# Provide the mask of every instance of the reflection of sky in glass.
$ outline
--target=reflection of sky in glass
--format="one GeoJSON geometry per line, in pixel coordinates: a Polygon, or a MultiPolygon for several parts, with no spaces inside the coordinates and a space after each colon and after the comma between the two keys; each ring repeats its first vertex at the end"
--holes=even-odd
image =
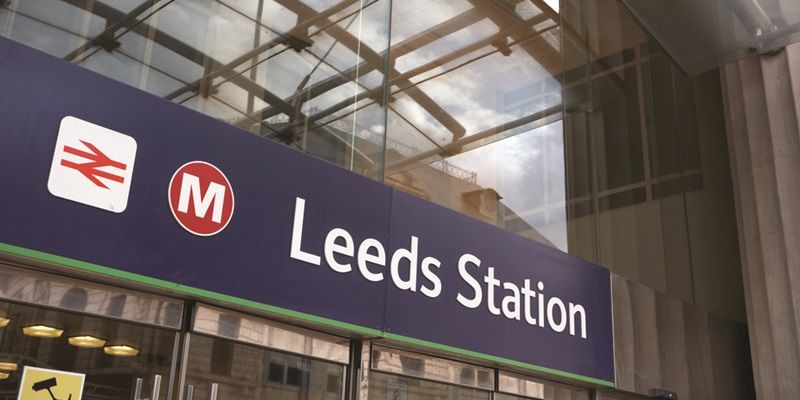
{"type": "Polygon", "coordinates": [[[232,8],[246,15],[251,19],[255,19],[257,16],[258,7],[260,0],[218,0],[219,2],[232,8]]]}
{"type": "Polygon", "coordinates": [[[261,23],[270,28],[278,32],[284,32],[288,31],[297,24],[298,20],[297,15],[292,12],[283,6],[273,1],[265,1],[264,6],[264,10],[262,16],[261,23]]]}
{"type": "Polygon", "coordinates": [[[323,110],[343,101],[345,101],[353,97],[357,89],[354,83],[350,82],[346,84],[341,85],[334,89],[326,92],[304,103],[304,110],[310,114],[314,114],[310,110],[323,110]]]}
{"type": "Polygon", "coordinates": [[[476,172],[478,186],[494,189],[502,197],[501,202],[519,216],[561,250],[567,251],[565,161],[564,156],[565,148],[563,138],[562,121],[557,122],[513,136],[503,140],[448,158],[447,162],[466,170],[476,172]]]}
{"type": "MultiPolygon", "coordinates": [[[[472,3],[461,1],[445,2],[420,0],[397,3],[393,12],[392,41],[395,45],[413,37],[422,46],[414,48],[402,48],[394,66],[401,72],[415,71],[413,75],[393,80],[392,111],[388,120],[388,142],[401,141],[407,157],[430,150],[435,146],[446,146],[460,138],[462,128],[466,137],[480,133],[488,142],[525,130],[524,126],[545,115],[526,121],[519,130],[510,131],[502,125],[513,124],[542,112],[559,109],[561,102],[560,83],[554,75],[560,72],[560,49],[557,30],[542,31],[556,26],[558,22],[543,18],[541,10],[526,1],[508,10],[495,6],[477,7],[472,3]],[[461,51],[474,43],[481,43],[466,51],[461,51]],[[494,38],[501,28],[507,33],[494,38]],[[421,93],[408,88],[414,84],[421,93]],[[511,46],[503,49],[502,41],[511,46]],[[447,26],[449,20],[458,25],[447,26]],[[439,32],[450,32],[442,37],[439,32]]],[[[556,0],[549,6],[559,7],[556,0]]]]}
{"type": "Polygon", "coordinates": [[[396,67],[399,72],[405,72],[411,69],[427,63],[446,54],[456,51],[467,45],[498,32],[499,28],[493,23],[487,19],[483,19],[445,37],[438,39],[427,45],[412,51],[398,58],[396,62],[396,67]]]}
{"type": "Polygon", "coordinates": [[[212,56],[217,60],[223,63],[227,63],[253,48],[254,34],[254,23],[231,9],[218,3],[209,4],[205,2],[190,0],[176,0],[160,11],[158,17],[158,29],[188,44],[192,47],[212,56]]]}
{"type": "MultiPolygon", "coordinates": [[[[385,51],[388,44],[387,36],[388,32],[386,22],[386,6],[381,2],[374,2],[364,1],[365,5],[371,3],[371,4],[363,9],[361,13],[355,15],[359,17],[347,30],[353,37],[357,37],[361,39],[361,46],[366,46],[368,51],[381,52],[385,51]]],[[[344,27],[341,23],[339,24],[344,27]]]]}
{"type": "Polygon", "coordinates": [[[330,8],[338,4],[342,0],[304,0],[301,2],[305,4],[315,10],[320,12],[330,8]]]}
{"type": "MultiPolygon", "coordinates": [[[[5,32],[0,32],[9,38],[58,57],[64,57],[75,48],[86,42],[82,37],[69,33],[49,25],[43,24],[24,16],[17,14],[12,17],[8,17],[6,21],[7,28],[5,32]]],[[[0,15],[5,12],[0,8],[0,15]]]]}
{"type": "Polygon", "coordinates": [[[148,67],[135,60],[117,52],[112,53],[103,51],[100,51],[82,63],[86,68],[160,96],[164,96],[181,87],[183,83],[168,77],[167,76],[148,67]]]}
{"type": "MultiPolygon", "coordinates": [[[[387,152],[386,163],[388,164],[399,161],[404,158],[408,158],[426,151],[434,150],[436,147],[433,143],[420,133],[403,118],[402,118],[391,108],[388,115],[387,122],[387,152]]],[[[403,115],[407,115],[407,110],[404,110],[403,115]]],[[[409,104],[416,104],[412,102],[406,102],[409,104]]]]}
{"type": "MultiPolygon", "coordinates": [[[[226,64],[251,51],[255,46],[264,44],[293,29],[300,19],[293,11],[273,0],[175,0],[153,14],[147,12],[140,15],[143,19],[134,30],[116,32],[119,46],[112,51],[92,47],[80,64],[102,74],[160,96],[178,94],[175,100],[217,118],[231,122],[244,118],[244,114],[274,106],[263,101],[258,86],[280,98],[288,99],[301,90],[328,80],[366,60],[355,52],[372,55],[370,67],[359,80],[360,87],[346,81],[316,92],[313,98],[304,98],[302,111],[311,113],[344,103],[362,91],[359,107],[346,106],[325,119],[333,121],[357,112],[357,117],[366,119],[349,126],[357,128],[355,133],[367,137],[385,132],[380,113],[357,111],[378,98],[377,92],[368,97],[367,88],[379,88],[384,75],[374,68],[383,66],[379,53],[386,50],[388,1],[357,1],[308,27],[311,35],[310,47],[297,51],[280,44],[259,55],[258,60],[251,60],[237,66],[233,72],[258,85],[240,86],[232,81],[232,73],[214,77],[210,97],[198,97],[194,89],[178,92],[220,66],[209,61],[226,64]],[[366,6],[362,13],[358,11],[360,4],[366,6]],[[257,27],[258,18],[265,27],[257,27]]],[[[13,3],[10,9],[0,9],[0,33],[60,57],[69,53],[85,42],[82,36],[96,36],[111,24],[87,9],[64,2],[23,1],[13,3]],[[24,12],[36,17],[27,19],[24,12]]],[[[300,10],[306,7],[319,12],[342,3],[338,0],[306,0],[297,3],[300,10]]],[[[123,15],[140,5],[143,1],[109,0],[103,2],[123,15]]],[[[340,130],[347,124],[339,123],[340,130]]]]}
{"type": "Polygon", "coordinates": [[[207,98],[200,96],[195,96],[183,103],[183,105],[220,120],[230,123],[235,123],[239,121],[243,118],[243,114],[221,102],[211,97],[207,98]]]}
{"type": "MultiPolygon", "coordinates": [[[[144,3],[144,0],[102,0],[103,3],[108,5],[124,13],[128,13],[140,5],[144,3]]],[[[52,2],[47,3],[52,5],[52,2]]]]}
{"type": "MultiPolygon", "coordinates": [[[[487,57],[419,85],[423,92],[431,98],[466,129],[468,135],[485,131],[561,104],[560,84],[532,58],[518,48],[507,57],[498,55],[487,57]]],[[[397,101],[392,104],[396,111],[436,143],[444,146],[453,140],[453,135],[439,120],[421,105],[404,93],[399,95],[397,101]]],[[[390,118],[390,131],[392,122],[390,118]]]]}
{"type": "Polygon", "coordinates": [[[560,8],[560,0],[544,0],[544,2],[554,10],[554,11],[559,12],[560,8]]]}
{"type": "MultiPolygon", "coordinates": [[[[334,27],[310,26],[310,46],[299,52],[281,44],[236,67],[234,73],[254,82],[249,92],[228,74],[214,77],[215,88],[204,98],[191,89],[176,99],[188,106],[230,123],[247,119],[246,114],[273,107],[262,99],[263,89],[283,100],[365,62],[370,71],[357,85],[345,81],[304,99],[301,110],[308,116],[337,105],[346,104],[318,122],[335,124],[336,131],[352,133],[371,143],[381,143],[385,121],[375,101],[381,94],[364,92],[379,87],[383,79],[381,53],[385,50],[387,39],[387,1],[355,2],[329,17],[334,27]],[[359,106],[346,103],[359,93],[359,106]],[[369,4],[362,13],[357,12],[358,4],[369,4]],[[356,54],[359,36],[361,40],[361,55],[356,54]]],[[[524,118],[560,103],[559,84],[535,57],[540,55],[521,45],[512,45],[510,54],[501,54],[494,45],[487,44],[418,75],[396,81],[390,103],[392,110],[388,126],[387,146],[395,157],[407,157],[447,145],[453,140],[453,121],[464,128],[467,137],[524,118]],[[412,81],[420,91],[407,90],[412,81]]],[[[83,66],[163,97],[197,81],[215,65],[208,64],[208,56],[225,65],[261,45],[292,29],[298,22],[298,16],[274,0],[264,0],[260,20],[266,27],[257,27],[259,0],[175,0],[117,39],[121,45],[113,51],[93,49],[83,66]],[[170,36],[186,45],[188,55],[154,39],[156,32],[170,36]]],[[[466,0],[394,1],[393,16],[393,43],[426,35],[427,30],[462,15],[464,26],[455,27],[442,37],[434,35],[396,60],[395,69],[409,71],[499,33],[498,20],[466,0]]],[[[94,35],[105,29],[105,21],[85,10],[57,1],[58,6],[42,10],[39,2],[23,2],[32,14],[79,34],[94,35]]],[[[14,27],[13,35],[61,57],[80,45],[82,39],[60,30],[42,33],[42,29],[56,29],[29,20],[14,27]]],[[[535,150],[519,155],[511,149],[504,150],[509,165],[539,162],[539,153],[555,153],[529,141],[549,136],[540,129],[533,135],[522,127],[518,136],[502,141],[497,148],[514,145],[535,150]]],[[[532,196],[505,194],[509,208],[531,209],[546,204],[532,196]]],[[[508,14],[521,21],[539,16],[542,11],[526,2],[508,14]]],[[[510,171],[503,175],[504,180],[528,180],[528,186],[541,184],[532,169],[515,175],[510,171]]],[[[340,4],[338,0],[309,0],[302,3],[317,11],[340,4]]],[[[110,4],[125,13],[142,2],[114,0],[110,4]]],[[[499,172],[479,171],[479,179],[488,179],[499,172]]],[[[452,160],[468,160],[476,153],[468,152],[452,160]]],[[[0,22],[8,25],[7,12],[0,10],[0,22]]],[[[501,185],[492,179],[499,191],[515,185],[501,185]]],[[[483,153],[498,152],[488,145],[483,153]]]]}
{"type": "MultiPolygon", "coordinates": [[[[314,44],[310,47],[310,51],[319,59],[324,59],[324,62],[334,67],[340,71],[343,71],[353,66],[358,56],[346,46],[325,32],[321,32],[313,36],[314,44]],[[333,46],[332,50],[329,49],[333,46]]],[[[351,22],[356,23],[357,17],[349,17],[346,22],[349,23],[351,22]]]]}
{"type": "Polygon", "coordinates": [[[218,87],[218,90],[214,97],[228,105],[238,110],[247,110],[247,104],[248,100],[253,101],[253,106],[256,110],[265,108],[269,105],[262,100],[256,97],[249,99],[247,91],[239,86],[230,82],[226,82],[218,87]]]}
{"type": "Polygon", "coordinates": [[[95,36],[102,32],[105,28],[107,21],[90,13],[64,2],[26,0],[17,2],[16,9],[18,14],[35,18],[39,22],[61,29],[80,36],[86,37],[95,36]]]}
{"type": "MultiPolygon", "coordinates": [[[[148,60],[150,66],[161,71],[161,72],[185,83],[191,82],[201,77],[203,71],[202,66],[181,56],[165,47],[134,32],[130,32],[118,39],[121,44],[117,51],[129,56],[137,60],[148,60]]],[[[91,61],[96,55],[88,58],[91,61]]]]}
{"type": "Polygon", "coordinates": [[[509,56],[495,55],[478,60],[461,68],[419,85],[421,89],[437,102],[440,106],[463,125],[469,134],[479,132],[518,119],[546,108],[547,104],[532,101],[522,105],[506,104],[506,95],[526,86],[531,88],[530,95],[534,94],[533,86],[543,79],[558,83],[534,59],[517,47],[509,56]]]}
{"type": "MultiPolygon", "coordinates": [[[[422,132],[417,134],[421,137],[425,137],[429,138],[430,142],[441,146],[450,142],[452,138],[452,134],[424,108],[412,99],[403,94],[394,102],[389,105],[402,117],[404,125],[407,121],[422,132]]],[[[389,122],[389,132],[392,132],[395,126],[391,119],[389,122]]]]}
{"type": "Polygon", "coordinates": [[[472,6],[467,0],[428,0],[422,1],[412,0],[394,1],[392,7],[392,33],[391,40],[393,45],[409,38],[435,25],[450,19],[472,8],[472,6]]]}

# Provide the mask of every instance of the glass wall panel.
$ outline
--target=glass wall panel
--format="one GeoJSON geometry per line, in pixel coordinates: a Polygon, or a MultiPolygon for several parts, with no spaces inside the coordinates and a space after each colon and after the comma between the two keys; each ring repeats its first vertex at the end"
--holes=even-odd
{"type": "Polygon", "coordinates": [[[681,132],[697,132],[696,147],[687,150],[686,158],[690,160],[696,157],[699,161],[698,169],[702,174],[685,174],[684,180],[686,208],[695,293],[695,303],[711,311],[741,322],[746,322],[745,305],[738,238],[730,168],[730,161],[728,157],[724,115],[720,98],[721,89],[720,76],[716,70],[681,81],[678,92],[682,94],[678,105],[683,106],[693,99],[696,119],[681,120],[681,132]]]}
{"type": "Polygon", "coordinates": [[[220,400],[230,399],[245,400],[258,399],[283,400],[296,399],[319,400],[335,400],[342,399],[345,369],[342,365],[265,349],[201,335],[191,336],[184,392],[184,399],[209,399],[212,393],[216,393],[216,398],[220,400]]]}
{"type": "MultiPolygon", "coordinates": [[[[22,373],[26,366],[86,374],[82,398],[89,400],[116,399],[133,399],[137,386],[140,390],[139,396],[151,398],[156,380],[156,375],[162,376],[158,392],[161,398],[167,398],[173,367],[177,332],[170,330],[99,318],[68,312],[2,301],[0,305],[0,317],[8,322],[0,330],[0,398],[17,398],[22,373]],[[50,334],[54,328],[57,334],[50,334]]],[[[87,301],[85,295],[77,292],[67,293],[66,301],[73,302],[87,301]]],[[[64,393],[56,386],[51,389],[58,398],[76,397],[78,393],[64,393]]]]}
{"type": "Polygon", "coordinates": [[[25,269],[12,267],[0,262],[0,298],[12,301],[79,312],[102,317],[178,329],[182,327],[183,313],[183,302],[176,300],[89,282],[25,269]]]}
{"type": "MultiPolygon", "coordinates": [[[[568,0],[561,3],[562,23],[574,26],[563,31],[579,32],[582,39],[563,49],[569,67],[564,73],[565,137],[587,138],[588,152],[582,154],[583,145],[570,149],[589,162],[592,181],[588,184],[597,237],[597,261],[614,272],[673,296],[719,312],[731,318],[743,320],[742,288],[734,221],[723,117],[719,111],[722,101],[718,84],[712,76],[689,78],[640,27],[627,11],[614,0],[568,0]],[[711,283],[711,275],[720,278],[711,283]],[[714,252],[717,258],[708,257],[714,252]]],[[[575,177],[568,177],[567,182],[575,182],[575,177]]]]}
{"type": "Polygon", "coordinates": [[[392,35],[390,89],[385,182],[479,219],[564,250],[569,250],[566,208],[565,146],[561,118],[562,105],[560,77],[561,65],[558,12],[542,1],[509,3],[470,1],[449,2],[405,1],[395,3],[392,16],[392,35]]]}
{"type": "Polygon", "coordinates": [[[262,319],[226,310],[214,308],[204,305],[199,305],[194,309],[193,331],[206,334],[218,336],[237,341],[280,350],[306,356],[328,360],[337,363],[346,364],[349,360],[349,339],[330,335],[262,319]]]}
{"type": "Polygon", "coordinates": [[[131,1],[13,0],[0,3],[0,34],[169,100],[176,102],[253,133],[285,144],[360,173],[377,178],[382,178],[385,117],[383,84],[388,40],[389,0],[349,1],[255,0],[177,0],[131,1]]]}
{"type": "Polygon", "coordinates": [[[565,152],[562,123],[558,121],[553,123],[517,134],[507,139],[492,143],[387,177],[386,182],[401,188],[408,188],[419,195],[481,220],[501,227],[529,238],[568,251],[564,157],[565,152]]]}
{"type": "Polygon", "coordinates": [[[590,206],[594,213],[597,242],[597,262],[630,279],[692,302],[693,292],[685,209],[683,199],[683,174],[687,166],[682,141],[671,124],[677,117],[671,90],[673,85],[672,64],[617,2],[608,0],[592,1],[563,1],[561,9],[565,24],[570,24],[583,40],[575,40],[574,45],[564,49],[574,67],[563,74],[569,102],[566,119],[573,122],[567,126],[566,137],[587,137],[588,157],[591,173],[590,206]]]}
{"type": "Polygon", "coordinates": [[[491,391],[495,386],[494,373],[492,369],[422,354],[384,347],[375,346],[372,350],[371,359],[371,369],[385,372],[398,374],[451,384],[475,387],[491,391]]]}
{"type": "Polygon", "coordinates": [[[466,1],[452,2],[398,2],[393,9],[389,111],[387,123],[385,183],[521,235],[600,264],[621,275],[689,302],[694,302],[734,318],[742,317],[741,284],[733,225],[732,198],[723,162],[728,162],[722,121],[720,92],[705,80],[686,76],[616,0],[525,1],[510,3],[466,1]],[[710,276],[725,276],[712,284],[710,276]]]}
{"type": "Polygon", "coordinates": [[[493,396],[495,400],[523,400],[527,398],[533,399],[550,400],[589,400],[590,395],[588,390],[539,379],[530,378],[520,375],[508,373],[504,371],[499,371],[498,377],[498,390],[505,393],[497,393],[493,396]]]}
{"type": "Polygon", "coordinates": [[[567,216],[569,247],[570,253],[594,262],[598,262],[597,235],[597,208],[598,204],[596,200],[597,186],[594,145],[596,140],[591,133],[590,124],[592,117],[589,99],[592,85],[588,77],[591,72],[590,54],[584,50],[588,47],[587,10],[579,4],[581,0],[561,0],[559,9],[561,17],[562,41],[561,47],[564,70],[562,74],[563,121],[565,144],[565,172],[568,198],[567,216]]]}
{"type": "Polygon", "coordinates": [[[447,400],[489,400],[490,392],[477,389],[446,384],[403,376],[397,376],[374,371],[370,373],[368,400],[424,400],[428,399],[447,400]]]}

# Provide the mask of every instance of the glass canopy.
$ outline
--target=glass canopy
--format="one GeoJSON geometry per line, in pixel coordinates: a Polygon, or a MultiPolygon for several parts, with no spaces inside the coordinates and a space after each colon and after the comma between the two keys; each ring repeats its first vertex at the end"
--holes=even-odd
{"type": "Polygon", "coordinates": [[[766,54],[777,50],[789,44],[800,40],[800,1],[794,0],[674,0],[664,1],[642,0],[621,0],[666,50],[690,75],[703,72],[755,54],[766,54]]]}

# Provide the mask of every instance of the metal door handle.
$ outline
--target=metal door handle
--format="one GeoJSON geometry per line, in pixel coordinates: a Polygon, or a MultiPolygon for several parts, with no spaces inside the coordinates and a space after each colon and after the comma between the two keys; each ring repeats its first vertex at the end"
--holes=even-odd
{"type": "Polygon", "coordinates": [[[162,376],[157,374],[154,377],[153,389],[152,391],[151,400],[158,400],[160,395],[160,389],[162,376]]]}
{"type": "Polygon", "coordinates": [[[218,385],[217,383],[213,383],[211,386],[211,389],[210,400],[217,400],[218,389],[218,385]]]}
{"type": "Polygon", "coordinates": [[[141,400],[141,394],[143,383],[143,379],[141,378],[136,378],[135,385],[133,400],[141,400]]]}
{"type": "Polygon", "coordinates": [[[194,385],[187,385],[186,388],[186,392],[184,400],[193,400],[194,385]]]}

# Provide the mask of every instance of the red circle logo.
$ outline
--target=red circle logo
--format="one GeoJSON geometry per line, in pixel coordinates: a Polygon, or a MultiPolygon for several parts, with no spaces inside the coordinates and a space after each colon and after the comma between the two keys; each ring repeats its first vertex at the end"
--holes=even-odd
{"type": "Polygon", "coordinates": [[[234,197],[232,188],[226,176],[215,166],[206,162],[198,161],[192,161],[181,166],[173,175],[170,182],[168,194],[170,208],[174,217],[182,227],[191,233],[201,236],[209,236],[217,234],[225,228],[231,220],[234,209],[234,197]]]}

